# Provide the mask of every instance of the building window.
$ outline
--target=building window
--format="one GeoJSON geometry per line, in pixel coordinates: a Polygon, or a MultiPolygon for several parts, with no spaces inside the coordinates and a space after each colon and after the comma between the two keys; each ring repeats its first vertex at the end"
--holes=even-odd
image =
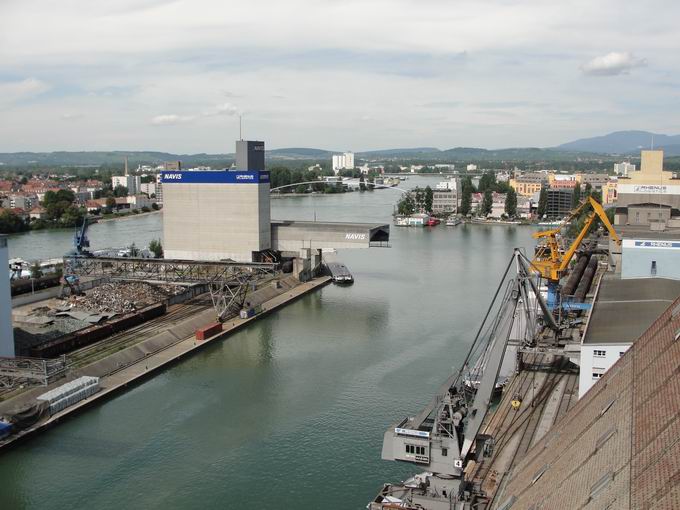
{"type": "Polygon", "coordinates": [[[447,456],[448,454],[448,449],[446,448],[442,448],[441,451],[441,455],[443,456],[447,456]]]}
{"type": "Polygon", "coordinates": [[[657,265],[656,261],[652,261],[651,264],[651,268],[650,272],[651,276],[656,276],[657,274],[657,265]]]}
{"type": "Polygon", "coordinates": [[[593,372],[592,375],[592,379],[595,380],[599,380],[603,375],[603,373],[597,372],[593,372]]]}
{"type": "Polygon", "coordinates": [[[606,353],[606,351],[602,350],[594,350],[594,356],[597,357],[605,357],[606,353]]]}
{"type": "Polygon", "coordinates": [[[619,353],[619,356],[622,357],[625,353],[625,351],[623,351],[619,353]]]}

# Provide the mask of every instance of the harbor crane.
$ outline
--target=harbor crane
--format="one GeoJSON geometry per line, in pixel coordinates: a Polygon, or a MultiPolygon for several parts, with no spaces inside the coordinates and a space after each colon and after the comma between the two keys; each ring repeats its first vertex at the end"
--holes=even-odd
{"type": "MultiPolygon", "coordinates": [[[[491,304],[479,329],[461,370],[447,379],[430,403],[416,416],[403,419],[392,425],[384,434],[382,453],[382,459],[407,462],[427,470],[399,484],[386,484],[378,495],[367,507],[371,510],[403,509],[414,510],[471,510],[474,499],[483,495],[475,493],[470,483],[465,480],[465,472],[471,462],[491,456],[493,449],[493,438],[480,433],[485,418],[490,408],[493,395],[509,341],[518,324],[537,324],[536,303],[543,309],[543,319],[550,328],[558,329],[534,282],[529,266],[530,262],[519,249],[515,249],[491,304]],[[480,381],[473,393],[467,390],[466,381],[480,381]],[[514,264],[517,275],[513,278],[507,278],[514,264]]],[[[527,327],[523,336],[525,347],[535,341],[535,329],[527,327]]]]}
{"type": "Polygon", "coordinates": [[[620,246],[621,241],[600,203],[591,196],[585,200],[568,215],[560,225],[553,229],[534,233],[533,237],[543,241],[537,248],[535,256],[531,263],[532,268],[551,284],[556,285],[564,275],[571,260],[585,238],[597,217],[607,229],[612,239],[620,246]],[[581,214],[589,206],[593,209],[589,212],[583,227],[569,247],[565,251],[561,244],[562,236],[561,231],[581,214]]]}
{"type": "MultiPolygon", "coordinates": [[[[74,235],[73,242],[74,249],[69,256],[74,259],[78,257],[91,257],[92,255],[89,251],[90,243],[87,234],[88,223],[87,214],[83,218],[82,225],[76,231],[74,235]]],[[[64,285],[68,286],[72,295],[81,295],[80,283],[79,276],[70,272],[66,272],[67,266],[65,263],[65,272],[62,279],[61,294],[63,297],[64,293],[64,285]]]]}

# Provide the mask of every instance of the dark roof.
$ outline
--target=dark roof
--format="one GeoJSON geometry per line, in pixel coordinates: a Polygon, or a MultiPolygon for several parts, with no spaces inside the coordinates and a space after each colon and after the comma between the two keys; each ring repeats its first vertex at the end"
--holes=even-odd
{"type": "Polygon", "coordinates": [[[680,280],[661,278],[642,278],[622,279],[608,274],[602,281],[598,291],[584,337],[583,342],[588,344],[625,343],[631,343],[643,333],[674,300],[680,296],[680,280]]]}
{"type": "Polygon", "coordinates": [[[637,204],[628,204],[627,207],[630,208],[650,208],[657,209],[662,208],[671,209],[670,205],[651,203],[641,203],[637,204]]]}
{"type": "Polygon", "coordinates": [[[627,239],[648,239],[652,240],[659,239],[680,239],[680,228],[666,226],[665,230],[661,231],[654,231],[650,229],[649,225],[616,225],[615,228],[620,237],[627,239]]]}
{"type": "Polygon", "coordinates": [[[533,448],[507,477],[508,481],[503,493],[494,502],[494,509],[507,504],[514,510],[534,508],[601,508],[624,509],[662,508],[671,509],[680,508],[680,381],[677,374],[680,369],[680,340],[675,340],[680,331],[680,298],[660,316],[619,360],[533,448]]]}

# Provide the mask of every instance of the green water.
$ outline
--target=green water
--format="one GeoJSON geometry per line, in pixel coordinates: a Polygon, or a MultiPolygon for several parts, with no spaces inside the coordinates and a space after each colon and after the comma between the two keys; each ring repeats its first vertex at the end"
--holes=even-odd
{"type": "MultiPolygon", "coordinates": [[[[351,269],[357,282],[351,287],[327,286],[127,392],[68,421],[0,457],[0,508],[169,509],[199,508],[278,509],[290,508],[363,509],[385,481],[400,480],[416,470],[409,466],[379,460],[383,433],[394,420],[418,411],[461,360],[514,246],[532,247],[531,229],[524,227],[461,226],[426,229],[391,228],[391,247],[340,252],[337,257],[351,269]]],[[[388,221],[398,193],[386,190],[372,193],[273,200],[274,218],[368,221],[388,221]]],[[[159,235],[160,216],[154,216],[94,226],[92,235],[94,249],[130,239],[140,244],[159,235]]],[[[68,246],[70,233],[50,233],[40,240],[42,257],[50,245],[59,246],[57,236],[65,236],[68,246]]],[[[9,240],[14,256],[23,256],[21,245],[34,235],[9,240]]],[[[423,178],[408,180],[408,186],[437,182],[423,178]]]]}

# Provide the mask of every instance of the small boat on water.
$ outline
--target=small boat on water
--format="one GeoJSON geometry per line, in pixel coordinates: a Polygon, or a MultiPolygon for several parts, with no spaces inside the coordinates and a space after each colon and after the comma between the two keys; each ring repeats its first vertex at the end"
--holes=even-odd
{"type": "Polygon", "coordinates": [[[437,218],[431,217],[426,221],[425,225],[428,226],[435,226],[441,223],[441,221],[437,218]]]}
{"type": "Polygon", "coordinates": [[[354,280],[352,275],[344,264],[337,262],[330,262],[326,264],[328,272],[335,283],[344,284],[352,284],[354,280]]]}
{"type": "Polygon", "coordinates": [[[446,220],[446,226],[456,226],[462,223],[462,221],[459,217],[455,216],[457,217],[451,217],[446,220]]]}

